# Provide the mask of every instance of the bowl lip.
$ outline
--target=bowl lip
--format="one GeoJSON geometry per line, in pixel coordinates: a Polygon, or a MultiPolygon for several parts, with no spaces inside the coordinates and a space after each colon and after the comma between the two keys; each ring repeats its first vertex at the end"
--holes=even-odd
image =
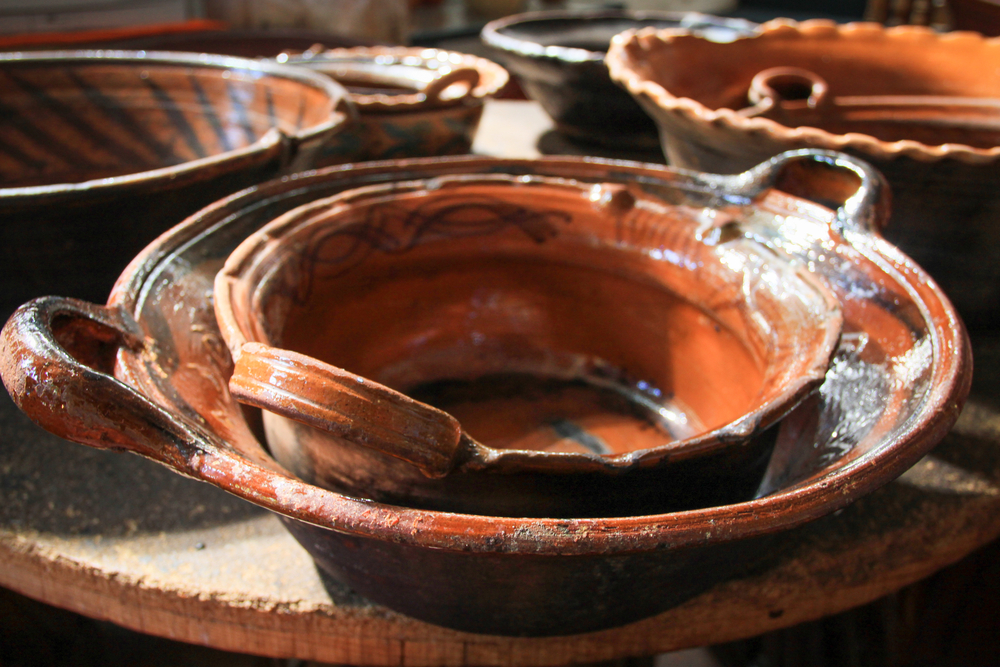
{"type": "MultiPolygon", "coordinates": [[[[889,142],[861,133],[834,134],[820,128],[805,126],[792,128],[765,117],[747,118],[728,108],[712,109],[693,99],[676,96],[659,84],[644,76],[631,65],[628,50],[650,50],[661,44],[677,42],[684,39],[703,40],[700,36],[684,34],[668,30],[632,29],[615,36],[605,61],[612,79],[624,87],[636,98],[649,101],[659,114],[674,114],[695,125],[716,127],[746,135],[763,135],[790,148],[802,146],[863,154],[869,159],[888,160],[904,157],[926,162],[934,162],[949,158],[976,164],[992,163],[1000,159],[1000,145],[989,148],[977,148],[969,145],[952,143],[933,146],[912,140],[889,142]]],[[[1000,38],[988,38],[972,31],[936,32],[929,27],[906,25],[886,27],[879,23],[861,22],[839,24],[827,19],[812,19],[801,22],[780,18],[762,24],[756,33],[736,40],[808,39],[813,36],[850,40],[921,40],[929,44],[972,43],[981,44],[985,48],[1000,49],[1000,38]]]]}
{"type": "Polygon", "coordinates": [[[35,200],[79,195],[104,196],[157,183],[192,178],[199,170],[231,163],[241,164],[257,155],[279,155],[285,151],[287,142],[304,143],[321,139],[340,130],[350,118],[350,114],[342,108],[349,96],[345,88],[329,78],[297,68],[258,60],[223,55],[165,51],[133,51],[112,49],[21,52],[0,53],[0,70],[21,65],[83,63],[120,65],[131,68],[149,65],[208,68],[225,72],[246,71],[257,77],[270,76],[289,79],[320,90],[329,97],[329,118],[287,136],[279,127],[272,127],[255,142],[247,146],[170,166],[101,179],[33,186],[0,188],[0,203],[26,205],[35,200]]]}
{"type": "MultiPolygon", "coordinates": [[[[775,272],[781,286],[764,281],[752,296],[745,292],[745,276],[734,270],[731,280],[739,283],[745,304],[768,291],[779,308],[791,301],[784,297],[793,281],[799,281],[794,293],[806,290],[815,309],[809,328],[795,327],[795,333],[781,337],[785,345],[799,333],[797,355],[781,364],[765,363],[760,384],[746,412],[715,428],[655,446],[606,456],[591,452],[551,452],[517,449],[495,449],[463,432],[477,450],[477,462],[492,470],[534,470],[556,472],[602,472],[614,475],[628,469],[652,466],[667,458],[673,462],[744,446],[788,413],[824,380],[842,332],[843,320],[840,302],[828,286],[800,263],[767,252],[764,260],[775,272]],[[768,392],[765,388],[769,379],[784,380],[768,392]],[[789,367],[799,370],[790,376],[789,367]]],[[[215,311],[222,335],[235,361],[246,343],[273,344],[254,335],[268,329],[246,308],[234,309],[234,300],[246,306],[259,299],[261,282],[304,246],[303,233],[338,228],[340,219],[358,207],[371,208],[389,204],[398,197],[429,199],[466,196],[467,189],[492,188],[494,197],[504,197],[509,188],[547,189],[553,198],[564,196],[572,200],[599,201],[610,185],[536,175],[531,177],[496,174],[454,174],[357,187],[298,206],[267,223],[235,248],[215,278],[215,311]]],[[[673,205],[650,199],[643,212],[649,216],[653,208],[674,209],[673,205]]],[[[781,317],[767,320],[766,330],[781,329],[781,317]]],[[[617,212],[595,208],[595,214],[605,219],[617,216],[617,212]]],[[[696,242],[698,230],[692,226],[683,238],[696,242]]],[[[377,381],[366,379],[366,384],[381,386],[377,381]]],[[[755,239],[745,241],[762,248],[755,239]]],[[[691,305],[709,312],[707,306],[691,305]]],[[[747,320],[759,321],[752,314],[747,320]]],[[[689,304],[684,294],[677,295],[689,304]]],[[[753,273],[761,268],[755,263],[753,273]]]]}
{"type": "MultiPolygon", "coordinates": [[[[940,310],[940,326],[929,327],[934,357],[939,361],[923,419],[902,434],[892,436],[883,449],[888,452],[879,458],[868,452],[823,476],[745,503],[668,514],[597,519],[540,519],[491,517],[412,509],[373,502],[322,489],[263,467],[207,438],[200,426],[195,430],[198,448],[189,474],[290,519],[324,530],[411,547],[470,553],[555,557],[624,554],[679,548],[694,548],[788,530],[843,507],[902,473],[948,431],[971,384],[971,352],[962,322],[933,279],[884,239],[874,236],[861,241],[860,256],[892,274],[920,306],[921,315],[933,322],[925,296],[940,310]],[[265,480],[265,484],[247,484],[250,479],[265,480]],[[905,439],[910,445],[899,451],[905,439]]],[[[567,156],[530,159],[491,158],[469,155],[348,164],[276,179],[220,199],[168,231],[142,251],[119,277],[108,303],[140,318],[142,305],[163,281],[149,282],[184,249],[202,244],[224,227],[224,221],[260,202],[331,179],[392,168],[433,170],[442,166],[539,169],[591,164],[613,170],[627,170],[660,179],[677,188],[693,171],[621,160],[567,156]]]]}
{"type": "MultiPolygon", "coordinates": [[[[467,94],[448,102],[445,106],[459,105],[465,103],[482,104],[488,98],[497,94],[509,81],[509,73],[500,65],[485,58],[449,50],[427,47],[385,46],[360,46],[325,49],[307,57],[303,54],[282,54],[268,61],[316,71],[311,64],[335,63],[346,60],[368,59],[373,62],[387,58],[392,59],[390,64],[405,65],[433,70],[437,67],[427,67],[426,63],[434,61],[456,67],[466,67],[478,70],[481,79],[467,94]],[[420,58],[421,66],[400,61],[420,58]]],[[[394,95],[349,93],[350,97],[362,112],[401,112],[422,110],[426,107],[439,108],[443,105],[427,99],[423,93],[394,95]]]]}
{"type": "Polygon", "coordinates": [[[660,21],[676,23],[676,27],[666,29],[689,30],[707,26],[732,29],[736,37],[742,34],[754,34],[759,24],[743,19],[717,16],[691,11],[639,10],[617,9],[598,9],[589,11],[555,10],[522,13],[494,20],[486,24],[480,34],[481,40],[488,46],[501,52],[533,59],[557,61],[565,63],[603,63],[606,53],[577,47],[568,47],[557,45],[546,46],[529,39],[516,37],[505,32],[511,28],[528,24],[538,24],[550,21],[564,21],[595,22],[607,20],[644,21],[660,21]]]}

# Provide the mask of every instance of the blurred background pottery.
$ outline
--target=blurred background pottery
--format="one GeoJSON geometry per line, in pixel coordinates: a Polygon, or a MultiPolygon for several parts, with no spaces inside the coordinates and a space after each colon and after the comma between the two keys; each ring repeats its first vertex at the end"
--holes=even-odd
{"type": "MultiPolygon", "coordinates": [[[[886,176],[893,192],[893,215],[884,234],[937,279],[971,327],[989,327],[1000,321],[1000,207],[1000,127],[996,93],[1000,88],[1000,41],[965,32],[941,34],[914,25],[889,28],[874,24],[836,25],[826,21],[793,22],[780,20],[763,25],[759,34],[723,45],[689,35],[644,30],[620,36],[607,54],[612,77],[627,88],[659,124],[664,151],[673,165],[719,172],[736,172],[787,149],[810,147],[840,150],[871,162],[886,176]],[[755,77],[769,68],[803,69],[825,80],[831,97],[924,101],[920,108],[830,114],[808,109],[778,122],[770,117],[755,117],[748,94],[755,77]]],[[[799,102],[809,107],[807,92],[799,102]]]]}
{"type": "Polygon", "coordinates": [[[947,5],[952,17],[952,26],[953,30],[975,31],[987,36],[1000,36],[1000,4],[992,0],[948,0],[947,5]]]}
{"type": "Polygon", "coordinates": [[[496,57],[512,71],[529,97],[539,102],[556,123],[557,129],[576,140],[621,148],[656,149],[659,145],[656,126],[628,94],[610,80],[603,59],[613,36],[628,29],[646,27],[690,30],[711,40],[728,41],[753,33],[757,25],[741,19],[721,18],[698,13],[613,10],[596,10],[585,12],[556,11],[530,13],[511,16],[489,23],[482,31],[482,41],[496,57]]]}
{"type": "Polygon", "coordinates": [[[229,390],[240,401],[263,409],[268,444],[277,461],[308,483],[397,505],[499,516],[580,517],[657,513],[739,502],[754,497],[775,441],[768,429],[822,382],[842,327],[838,302],[813,275],[748,238],[718,239],[732,228],[706,228],[705,217],[616,185],[583,185],[542,178],[470,175],[355,189],[292,211],[252,236],[234,251],[216,280],[215,301],[220,327],[236,363],[229,390]]]}
{"type": "Polygon", "coordinates": [[[0,55],[0,98],[8,116],[0,128],[0,215],[3,299],[0,308],[7,313],[26,298],[60,292],[100,301],[106,297],[118,275],[139,250],[180,219],[219,198],[287,170],[309,168],[317,152],[345,123],[346,90],[324,77],[288,67],[222,56],[148,52],[54,52],[0,55]]]}
{"type": "Polygon", "coordinates": [[[482,58],[438,49],[394,47],[358,47],[347,49],[311,49],[299,54],[283,54],[277,61],[307,68],[326,75],[348,88],[359,115],[350,133],[344,133],[327,144],[319,156],[317,164],[323,166],[353,161],[460,154],[469,152],[482,115],[484,103],[506,85],[509,76],[501,66],[482,58]]]}
{"type": "Polygon", "coordinates": [[[365,597],[432,623],[483,633],[517,635],[564,635],[621,625],[671,608],[710,586],[752,568],[763,550],[793,527],[834,511],[898,476],[938,442],[954,422],[968,392],[971,368],[968,340],[954,310],[925,273],[877,235],[884,208],[877,173],[855,160],[829,153],[806,151],[781,157],[738,177],[722,177],[641,164],[591,159],[503,160],[465,157],[345,166],[264,184],[206,208],[147,248],[122,276],[105,308],[59,297],[38,300],[20,309],[4,328],[0,350],[0,374],[19,407],[51,432],[95,447],[131,450],[276,512],[323,569],[365,597]],[[817,393],[781,422],[776,447],[757,498],[749,502],[664,515],[593,519],[501,518],[417,510],[358,499],[304,483],[274,461],[262,444],[258,414],[237,404],[225,389],[234,366],[217,326],[212,301],[214,276],[236,246],[266,223],[296,207],[359,185],[484,172],[628,185],[670,203],[724,210],[742,233],[806,263],[837,295],[844,317],[843,335],[827,376],[817,393]],[[787,193],[815,194],[841,204],[836,212],[787,193]]]}

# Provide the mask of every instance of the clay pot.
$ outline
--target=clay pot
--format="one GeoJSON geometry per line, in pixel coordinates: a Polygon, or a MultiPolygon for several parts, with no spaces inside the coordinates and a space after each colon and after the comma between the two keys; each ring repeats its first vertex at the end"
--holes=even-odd
{"type": "Polygon", "coordinates": [[[617,184],[591,185],[510,176],[441,178],[353,190],[291,211],[249,238],[234,251],[216,280],[216,307],[222,333],[237,363],[229,389],[241,402],[263,408],[268,444],[276,460],[303,480],[340,491],[406,506],[504,516],[575,517],[654,513],[732,503],[754,497],[775,441],[768,429],[823,380],[842,324],[838,302],[812,274],[742,237],[725,215],[706,225],[705,218],[617,184]]]}
{"type": "Polygon", "coordinates": [[[357,47],[344,49],[311,49],[300,54],[282,54],[276,61],[307,68],[326,75],[348,88],[359,115],[351,133],[342,135],[326,145],[318,159],[320,165],[340,164],[351,161],[460,154],[469,152],[487,99],[496,94],[508,81],[508,74],[502,67],[485,59],[458,53],[434,49],[394,47],[357,47]]]}
{"type": "Polygon", "coordinates": [[[618,148],[656,149],[659,145],[656,126],[630,96],[609,78],[604,58],[613,36],[628,29],[647,27],[691,30],[710,39],[727,41],[753,33],[757,24],[739,19],[727,19],[697,13],[611,10],[551,11],[515,15],[492,22],[485,26],[481,34],[482,41],[516,76],[529,96],[540,103],[554,121],[558,130],[575,139],[618,148]]]}
{"type": "Polygon", "coordinates": [[[29,297],[60,292],[103,301],[118,275],[139,250],[179,220],[216,199],[282,172],[310,167],[316,153],[345,122],[346,90],[323,77],[293,68],[234,58],[174,53],[76,52],[72,53],[0,54],[0,98],[7,116],[0,128],[0,226],[2,237],[0,280],[5,292],[0,311],[7,313],[29,297]]]}
{"type": "Polygon", "coordinates": [[[992,0],[949,0],[948,8],[952,16],[952,26],[954,30],[972,30],[988,36],[1000,36],[1000,4],[992,0]]]}
{"type": "Polygon", "coordinates": [[[869,161],[886,176],[894,194],[893,217],[886,236],[928,270],[940,282],[971,326],[991,326],[1000,319],[1000,228],[994,223],[1000,213],[1000,191],[994,186],[1000,176],[1000,125],[995,103],[1000,84],[1000,42],[971,33],[938,34],[926,28],[907,26],[888,28],[874,24],[836,25],[826,21],[793,22],[781,20],[762,25],[760,34],[728,44],[664,32],[642,31],[620,36],[607,54],[612,77],[627,88],[659,124],[664,149],[672,165],[728,173],[740,171],[784,150],[807,147],[841,150],[869,161]],[[807,108],[788,115],[757,117],[748,95],[753,79],[770,68],[802,69],[826,81],[830,99],[881,100],[882,107],[828,112],[800,99],[807,108]],[[919,104],[891,111],[884,106],[902,101],[919,104]],[[699,77],[684,75],[697,64],[699,77]]]}
{"type": "Polygon", "coordinates": [[[754,567],[763,551],[793,547],[799,536],[789,529],[842,507],[899,475],[934,445],[954,422],[968,392],[971,368],[968,340],[953,309],[927,274],[879,237],[874,227],[882,217],[877,174],[855,160],[821,151],[784,156],[739,177],[719,177],[649,165],[590,159],[503,160],[469,157],[349,166],[268,183],[208,207],[149,246],[121,277],[107,307],[55,297],[35,301],[19,310],[0,334],[0,374],[19,407],[49,431],[93,447],[132,450],[279,513],[321,567],[361,594],[399,611],[440,625],[493,634],[571,634],[624,624],[672,607],[719,582],[754,567]],[[256,415],[233,401],[226,388],[234,366],[218,329],[212,304],[214,276],[237,245],[269,221],[302,204],[366,184],[476,173],[557,177],[589,183],[620,183],[666,201],[734,214],[745,233],[794,256],[827,281],[841,303],[845,330],[827,376],[817,394],[781,422],[776,448],[757,499],[741,503],[663,515],[581,519],[502,518],[411,509],[359,499],[302,482],[272,459],[257,435],[256,415]],[[842,203],[836,213],[786,192],[842,203]]]}

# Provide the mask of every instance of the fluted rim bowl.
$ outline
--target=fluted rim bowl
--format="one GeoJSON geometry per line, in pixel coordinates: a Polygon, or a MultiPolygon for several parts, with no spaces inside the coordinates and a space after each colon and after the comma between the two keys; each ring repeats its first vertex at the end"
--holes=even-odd
{"type": "MultiPolygon", "coordinates": [[[[282,348],[293,318],[316,333],[291,350],[346,355],[366,388],[388,383],[401,391],[430,382],[519,372],[534,376],[609,383],[627,395],[639,391],[634,407],[651,404],[664,414],[659,445],[640,437],[648,424],[604,453],[491,447],[468,433],[469,460],[441,463],[440,476],[472,471],[628,474],[629,470],[661,466],[663,484],[669,479],[666,468],[676,462],[752,447],[750,442],[785,415],[824,379],[843,324],[838,300],[812,273],[748,239],[719,240],[703,218],[621,186],[499,174],[442,177],[360,188],[302,206],[274,220],[235,249],[215,280],[215,307],[222,333],[242,375],[245,351],[259,344],[282,348]],[[366,279],[361,283],[384,307],[348,315],[343,304],[351,298],[337,287],[370,270],[373,262],[390,280],[366,279]],[[327,350],[328,341],[346,321],[370,334],[327,350]],[[441,304],[424,296],[424,290],[458,291],[460,285],[477,285],[465,298],[441,304]],[[392,320],[398,336],[381,344],[392,352],[380,362],[371,342],[392,320]],[[632,313],[649,307],[649,298],[674,315],[652,328],[653,314],[632,313]],[[726,349],[718,358],[702,358],[686,346],[697,338],[699,349],[726,349]],[[466,265],[471,256],[500,273],[480,275],[466,265]],[[410,304],[388,319],[398,301],[428,299],[416,312],[410,304]],[[429,267],[454,267],[455,277],[430,278],[429,267]],[[635,296],[635,307],[622,307],[631,295],[652,287],[657,296],[635,296]],[[520,275],[541,270],[548,278],[527,284],[520,275]],[[627,345],[617,338],[622,325],[636,332],[627,345]],[[566,292],[591,301],[565,308],[566,292]],[[624,280],[632,286],[617,298],[609,298],[624,280]],[[599,309],[604,316],[582,316],[588,308],[599,309]],[[466,317],[478,323],[467,331],[466,317]]],[[[285,359],[248,385],[256,400],[251,403],[312,424],[317,422],[315,405],[334,400],[337,384],[314,384],[303,390],[285,359]],[[287,395],[299,392],[307,400],[303,409],[289,407],[287,395]]],[[[419,401],[413,406],[387,392],[380,400],[413,410],[435,410],[419,401]]]]}
{"type": "Polygon", "coordinates": [[[351,80],[352,74],[363,73],[377,88],[379,84],[403,86],[414,90],[408,93],[362,93],[349,90],[351,99],[362,113],[397,113],[416,112],[453,105],[481,105],[487,99],[497,94],[508,82],[510,76],[503,67],[487,59],[463,53],[433,48],[377,46],[311,50],[298,54],[280,54],[274,62],[305,68],[324,74],[338,81],[351,80]],[[447,96],[445,88],[426,90],[437,79],[463,70],[475,73],[470,77],[462,77],[461,82],[456,81],[456,88],[464,82],[465,86],[457,95],[447,96]]]}
{"type": "Polygon", "coordinates": [[[661,127],[661,134],[688,133],[694,141],[737,142],[753,146],[766,144],[774,152],[802,146],[852,152],[883,160],[904,157],[926,162],[949,158],[976,164],[995,162],[1000,154],[1000,146],[979,147],[957,143],[930,145],[911,140],[885,141],[863,133],[835,134],[814,126],[788,127],[768,118],[743,116],[736,112],[747,105],[745,95],[753,75],[772,66],[800,66],[824,76],[853,66],[852,90],[840,94],[909,94],[995,97],[1000,61],[1000,41],[971,32],[939,33],[921,26],[886,27],[872,23],[837,24],[827,20],[794,21],[779,19],[761,25],[757,34],[719,45],[695,36],[648,29],[627,31],[615,37],[605,60],[612,78],[628,90],[661,127]],[[888,90],[873,73],[878,54],[889,54],[903,48],[920,49],[926,57],[905,59],[891,75],[904,82],[899,89],[888,90]],[[673,76],[679,60],[694,59],[713,73],[700,82],[673,76]],[[949,78],[932,69],[940,64],[951,69],[949,78]],[[867,91],[873,81],[882,87],[867,91]]]}
{"type": "MultiPolygon", "coordinates": [[[[0,187],[0,198],[7,206],[28,205],[35,200],[56,202],[80,196],[99,196],[197,179],[199,173],[242,169],[258,160],[279,157],[287,167],[308,167],[313,152],[343,128],[350,115],[347,91],[329,78],[297,68],[236,57],[178,52],[96,50],[10,53],[0,54],[0,74],[6,82],[4,95],[29,95],[34,100],[32,108],[50,125],[33,129],[9,150],[10,157],[25,160],[24,165],[71,160],[57,155],[59,143],[71,141],[119,151],[142,164],[158,161],[169,163],[131,172],[118,165],[111,174],[64,182],[42,182],[26,186],[0,187]],[[142,123],[119,112],[123,109],[149,110],[149,103],[140,96],[151,96],[158,117],[148,121],[175,127],[171,140],[178,146],[160,143],[142,123]],[[247,93],[260,89],[261,96],[271,96],[269,85],[298,87],[302,109],[298,115],[284,113],[273,98],[260,102],[247,93]],[[178,91],[162,87],[149,73],[155,69],[188,78],[180,100],[170,96],[178,91]],[[18,82],[18,72],[44,68],[56,84],[50,91],[31,82],[18,82]],[[219,111],[208,96],[210,85],[226,83],[231,109],[219,111]],[[98,128],[99,122],[123,123],[115,137],[98,128]],[[217,148],[201,143],[196,132],[205,128],[217,148]],[[62,94],[70,85],[79,87],[83,96],[62,94]],[[170,151],[177,147],[190,157],[182,159],[170,151]],[[263,112],[243,103],[266,105],[263,112]],[[113,87],[101,90],[103,82],[113,87]],[[78,105],[82,96],[86,106],[78,105]]],[[[75,164],[88,165],[81,156],[75,164]]]]}
{"type": "Polygon", "coordinates": [[[220,200],[164,235],[138,256],[120,278],[105,309],[55,297],[36,301],[19,309],[3,329],[0,367],[5,385],[21,409],[52,433],[96,447],[132,450],[290,518],[320,527],[395,544],[450,552],[563,556],[622,554],[720,543],[783,531],[833,511],[898,476],[942,438],[958,416],[971,382],[971,355],[967,335],[953,308],[928,275],[876,234],[880,177],[857,159],[820,151],[800,151],[779,156],[753,171],[728,178],[631,162],[585,159],[506,160],[470,157],[355,164],[271,182],[220,200]],[[276,465],[244,423],[241,410],[218,389],[231,371],[229,355],[220,349],[213,308],[206,302],[217,267],[241,240],[284,210],[353,186],[447,174],[496,172],[635,184],[666,199],[680,197],[746,211],[750,223],[762,207],[791,225],[789,249],[799,248],[819,272],[827,272],[844,311],[845,333],[819,402],[791,415],[804,429],[827,409],[837,425],[825,424],[805,457],[800,442],[792,443],[797,460],[764,481],[761,498],[732,505],[660,515],[594,519],[519,519],[416,510],[365,501],[300,482],[276,465]],[[774,189],[775,183],[796,191],[803,180],[781,176],[801,160],[817,164],[823,173],[865,174],[866,190],[848,198],[837,214],[774,189]],[[180,393],[161,363],[169,361],[174,373],[186,369],[156,350],[173,342],[149,337],[144,331],[180,337],[199,370],[184,377],[203,383],[202,391],[180,393]],[[83,364],[67,352],[52,331],[53,322],[71,324],[77,319],[85,325],[70,330],[99,336],[98,356],[83,364]],[[858,416],[854,385],[878,405],[870,422],[842,421],[858,416]],[[177,297],[187,291],[197,297],[188,308],[178,308],[177,297]],[[70,413],[51,402],[53,394],[75,403],[70,413]],[[866,381],[865,373],[885,374],[885,384],[866,381]]]}

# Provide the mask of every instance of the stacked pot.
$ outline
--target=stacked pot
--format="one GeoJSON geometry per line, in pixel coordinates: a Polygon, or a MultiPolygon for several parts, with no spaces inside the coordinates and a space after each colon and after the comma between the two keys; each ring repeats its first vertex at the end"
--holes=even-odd
{"type": "MultiPolygon", "coordinates": [[[[140,252],[117,281],[106,306],[59,296],[37,299],[17,309],[2,332],[0,374],[19,407],[53,433],[91,446],[133,451],[277,512],[320,566],[370,599],[424,620],[462,630],[513,635],[573,634],[621,625],[667,609],[746,569],[792,528],[837,509],[902,473],[948,432],[969,390],[971,359],[965,330],[949,301],[925,273],[879,235],[888,211],[883,178],[866,163],[841,153],[813,149],[785,152],[732,176],[589,158],[495,159],[467,156],[346,164],[259,184],[199,210],[140,252]]],[[[460,97],[477,84],[460,76],[440,87],[460,97]]]]}

